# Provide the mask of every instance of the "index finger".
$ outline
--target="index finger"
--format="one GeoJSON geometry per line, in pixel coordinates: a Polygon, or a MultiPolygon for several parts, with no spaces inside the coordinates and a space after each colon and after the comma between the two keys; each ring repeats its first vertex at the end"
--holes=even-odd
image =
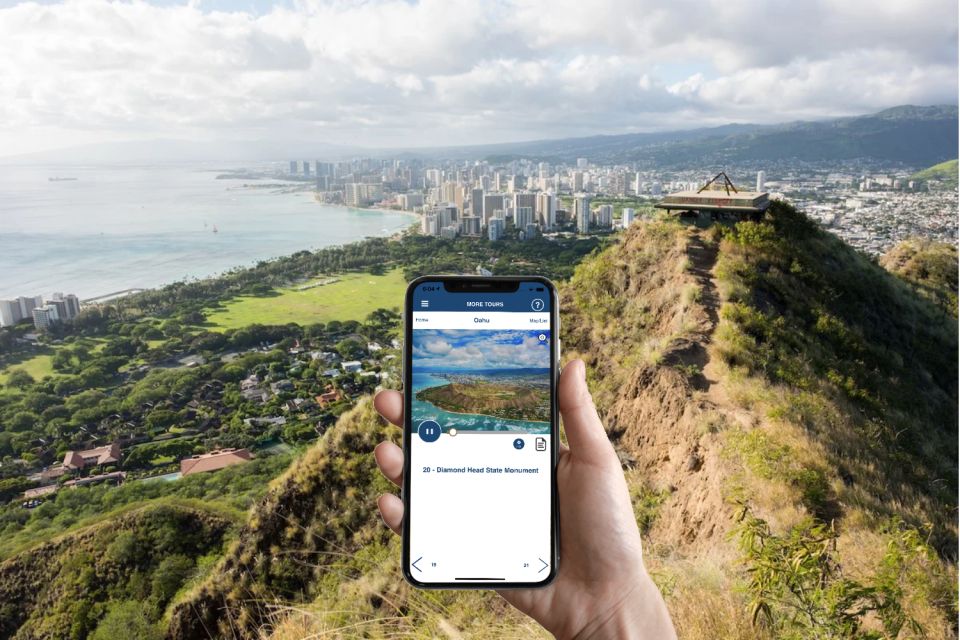
{"type": "Polygon", "coordinates": [[[403,407],[403,396],[398,392],[394,390],[382,390],[375,395],[374,400],[374,407],[382,417],[398,427],[402,427],[404,418],[403,407]]]}

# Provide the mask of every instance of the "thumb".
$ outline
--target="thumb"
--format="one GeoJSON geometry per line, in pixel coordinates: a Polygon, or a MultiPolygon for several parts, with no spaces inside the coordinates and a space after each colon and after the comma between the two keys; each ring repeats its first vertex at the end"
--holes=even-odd
{"type": "Polygon", "coordinates": [[[564,429],[571,452],[576,457],[586,462],[601,463],[607,462],[615,453],[597,413],[595,406],[586,383],[586,369],[582,360],[577,359],[567,363],[562,370],[558,387],[558,401],[564,429]]]}

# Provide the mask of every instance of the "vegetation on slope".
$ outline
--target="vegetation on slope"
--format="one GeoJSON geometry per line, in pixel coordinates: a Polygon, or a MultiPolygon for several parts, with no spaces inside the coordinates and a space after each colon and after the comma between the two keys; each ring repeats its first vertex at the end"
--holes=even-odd
{"type": "Polygon", "coordinates": [[[917,180],[925,182],[936,181],[945,188],[956,189],[958,185],[958,160],[954,159],[939,163],[918,172],[909,177],[910,180],[917,180]]]}
{"type": "MultiPolygon", "coordinates": [[[[566,351],[587,359],[598,405],[623,462],[654,576],[663,589],[681,637],[768,638],[955,638],[953,520],[956,455],[947,435],[956,429],[955,321],[869,260],[822,232],[786,205],[776,205],[762,222],[704,231],[667,221],[638,225],[602,254],[586,260],[561,290],[566,351]]],[[[343,418],[328,439],[363,433],[354,462],[367,458],[362,474],[345,467],[331,474],[333,439],[320,445],[310,475],[328,474],[319,494],[297,497],[289,477],[276,489],[285,499],[265,502],[256,521],[283,505],[305,505],[284,531],[294,544],[244,543],[219,572],[195,611],[227,607],[230,619],[252,629],[266,621],[274,640],[304,637],[409,636],[531,637],[538,631],[488,593],[417,593],[402,583],[397,565],[399,547],[376,520],[372,498],[385,487],[366,456],[385,430],[368,405],[343,418]],[[279,553],[302,559],[293,590],[283,587],[252,559],[279,553]],[[340,494],[347,476],[358,500],[340,501],[340,513],[326,510],[340,494]],[[252,592],[261,604],[241,603],[241,596],[252,592]],[[359,516],[346,531],[342,513],[359,516]]],[[[174,638],[202,637],[186,633],[183,615],[174,638]]],[[[277,518],[265,530],[277,538],[277,518]]]]}
{"type": "MultiPolygon", "coordinates": [[[[786,204],[776,203],[761,223],[740,223],[724,232],[716,270],[723,304],[715,340],[733,401],[761,419],[757,428],[730,430],[725,437],[726,453],[745,467],[744,476],[731,478],[730,499],[762,509],[776,530],[773,540],[824,541],[836,550],[829,560],[843,565],[846,578],[860,579],[877,597],[856,616],[857,603],[834,603],[835,623],[844,630],[828,637],[859,637],[869,629],[869,612],[883,619],[887,599],[895,602],[894,626],[882,625],[886,637],[895,637],[900,629],[923,628],[928,637],[955,637],[956,601],[952,583],[956,575],[957,430],[957,320],[915,293],[911,288],[818,227],[786,204]],[[784,496],[794,495],[803,509],[784,508],[784,496]],[[829,536],[817,527],[817,522],[828,524],[829,536]]],[[[782,600],[764,601],[765,586],[752,584],[755,602],[770,605],[771,625],[778,635],[805,634],[782,600]]],[[[744,558],[759,567],[771,561],[762,548],[752,547],[744,558]]],[[[783,564],[779,576],[789,575],[790,566],[783,564]]],[[[837,576],[833,593],[844,584],[837,576]]],[[[807,599],[800,607],[815,606],[807,599]]]]}
{"type": "Polygon", "coordinates": [[[34,509],[27,510],[20,507],[19,501],[0,507],[0,559],[76,528],[114,517],[118,509],[168,497],[196,500],[241,514],[263,495],[270,480],[280,474],[290,463],[291,455],[276,455],[258,458],[248,464],[230,467],[214,473],[190,475],[175,482],[157,481],[132,481],[118,487],[102,485],[63,490],[34,509]]]}
{"type": "Polygon", "coordinates": [[[132,637],[151,639],[163,637],[160,620],[167,605],[184,585],[208,569],[234,523],[235,516],[188,501],[166,501],[126,512],[103,522],[66,535],[9,558],[0,565],[0,637],[19,639],[80,639],[88,636],[117,638],[132,637]],[[108,636],[107,631],[118,626],[124,631],[119,635],[108,636]]]}
{"type": "Polygon", "coordinates": [[[373,461],[372,448],[383,439],[400,439],[400,430],[381,421],[368,398],[342,417],[313,448],[272,484],[266,497],[255,509],[237,541],[209,578],[173,609],[168,636],[174,640],[200,640],[219,633],[232,638],[258,638],[267,630],[277,627],[288,637],[302,638],[316,632],[325,637],[382,637],[386,636],[435,637],[448,628],[484,633],[491,637],[517,637],[532,627],[491,593],[423,592],[410,588],[401,578],[399,540],[382,524],[376,512],[376,495],[393,489],[380,474],[373,461]]]}
{"type": "Polygon", "coordinates": [[[958,308],[958,254],[957,245],[933,242],[921,239],[911,239],[898,244],[880,258],[880,262],[887,270],[914,285],[919,293],[930,299],[952,315],[957,316],[958,308]]]}
{"type": "MultiPolygon", "coordinates": [[[[933,523],[933,540],[944,554],[952,554],[956,543],[955,517],[957,468],[957,321],[917,295],[908,287],[785,204],[777,204],[762,223],[740,223],[724,236],[717,271],[724,300],[717,337],[721,356],[736,375],[755,377],[777,387],[770,409],[774,417],[795,424],[824,446],[830,475],[842,480],[838,498],[848,508],[859,508],[878,518],[901,514],[916,524],[933,523]]],[[[830,509],[824,501],[813,509],[830,509]]]]}
{"type": "Polygon", "coordinates": [[[563,299],[566,350],[587,359],[599,408],[628,471],[640,516],[649,526],[648,554],[683,637],[808,637],[817,628],[823,637],[910,636],[920,627],[928,637],[954,637],[956,598],[950,583],[955,576],[957,322],[903,283],[784,204],[776,203],[762,222],[698,229],[661,221],[627,232],[620,244],[580,265],[563,299]],[[818,576],[790,563],[802,556],[824,570],[818,576]]]}

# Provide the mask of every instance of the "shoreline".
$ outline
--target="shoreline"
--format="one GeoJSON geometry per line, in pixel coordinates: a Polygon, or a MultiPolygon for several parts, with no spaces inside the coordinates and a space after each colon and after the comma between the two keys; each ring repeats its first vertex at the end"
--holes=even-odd
{"type": "Polygon", "coordinates": [[[510,419],[492,415],[473,412],[468,413],[453,411],[440,407],[429,401],[417,398],[416,394],[425,389],[434,388],[432,387],[427,387],[414,392],[414,399],[429,405],[440,411],[456,415],[469,416],[478,416],[491,419],[525,423],[540,425],[551,425],[549,421],[526,420],[520,419],[510,419]]]}
{"type": "MultiPolygon", "coordinates": [[[[347,241],[329,245],[298,248],[291,248],[284,253],[264,259],[252,260],[246,264],[235,264],[213,273],[200,276],[191,275],[170,280],[159,284],[144,286],[138,285],[116,288],[109,292],[83,296],[81,302],[86,305],[95,306],[111,302],[146,291],[159,290],[171,285],[182,282],[190,282],[219,279],[233,270],[254,268],[258,262],[278,260],[303,251],[314,252],[362,241],[372,237],[380,237],[395,240],[400,238],[418,217],[416,213],[407,211],[383,208],[365,208],[313,201],[319,205],[325,207],[338,208],[349,214],[354,211],[382,214],[387,213],[401,214],[409,218],[409,222],[401,223],[398,229],[384,233],[367,234],[358,236],[347,241]]],[[[11,293],[9,297],[28,295],[47,295],[43,293],[22,293],[11,293]]]]}

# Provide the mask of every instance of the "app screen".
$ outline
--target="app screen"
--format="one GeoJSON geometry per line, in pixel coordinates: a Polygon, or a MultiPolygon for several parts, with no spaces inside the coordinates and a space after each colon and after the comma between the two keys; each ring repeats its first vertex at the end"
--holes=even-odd
{"type": "Polygon", "coordinates": [[[441,282],[419,284],[413,296],[410,427],[411,457],[410,490],[409,573],[420,583],[488,582],[495,583],[540,582],[550,575],[551,551],[551,297],[542,283],[521,283],[516,293],[448,293],[441,282]]]}

